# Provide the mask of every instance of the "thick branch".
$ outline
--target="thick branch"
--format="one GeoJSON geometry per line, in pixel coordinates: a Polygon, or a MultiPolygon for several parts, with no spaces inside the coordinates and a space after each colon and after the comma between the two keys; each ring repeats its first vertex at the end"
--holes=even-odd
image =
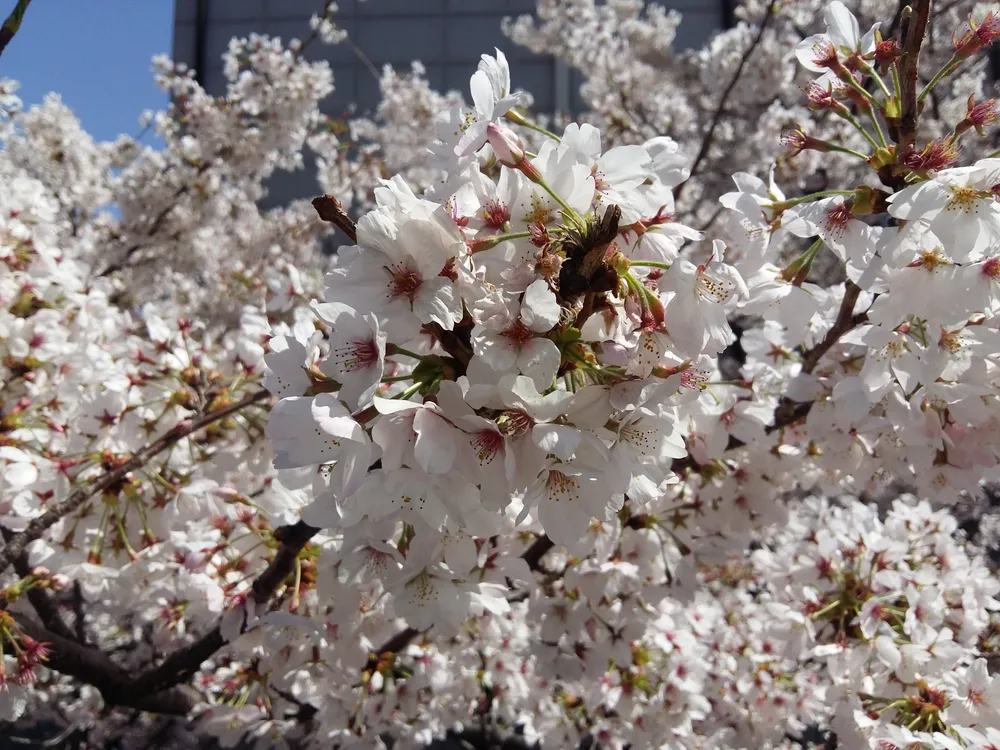
{"type": "Polygon", "coordinates": [[[14,617],[21,629],[32,638],[49,644],[49,654],[46,664],[47,668],[75,678],[98,689],[108,704],[163,714],[186,715],[197,703],[197,694],[191,688],[179,688],[156,693],[134,691],[130,674],[98,649],[82,645],[71,639],[49,630],[33,619],[19,613],[14,613],[14,617]]]}
{"type": "Polygon", "coordinates": [[[708,128],[703,137],[701,145],[692,165],[688,179],[676,187],[674,191],[675,201],[680,199],[686,185],[697,173],[702,162],[706,157],[714,141],[715,132],[732,93],[742,76],[745,66],[761,42],[767,28],[775,13],[777,2],[770,2],[766,11],[760,23],[757,34],[742,58],[734,74],[719,99],[708,128]]]}
{"type": "Polygon", "coordinates": [[[434,337],[445,351],[461,365],[463,369],[467,367],[473,355],[473,351],[470,344],[454,330],[445,330],[439,323],[428,323],[423,326],[423,330],[434,337]]]}
{"type": "Polygon", "coordinates": [[[926,30],[929,16],[930,0],[915,0],[912,6],[912,12],[906,21],[903,42],[903,54],[900,61],[901,111],[898,132],[898,142],[901,149],[913,145],[916,139],[919,114],[918,91],[918,78],[919,54],[926,30]]]}
{"type": "Polygon", "coordinates": [[[263,400],[270,395],[266,390],[260,390],[231,405],[179,424],[170,432],[140,450],[121,466],[105,474],[95,482],[79,488],[63,501],[58,503],[30,522],[25,530],[13,536],[0,552],[0,574],[25,550],[27,545],[41,537],[45,531],[61,519],[76,510],[93,497],[120,483],[131,472],[140,468],[157,455],[191,434],[252,404],[263,400]]]}

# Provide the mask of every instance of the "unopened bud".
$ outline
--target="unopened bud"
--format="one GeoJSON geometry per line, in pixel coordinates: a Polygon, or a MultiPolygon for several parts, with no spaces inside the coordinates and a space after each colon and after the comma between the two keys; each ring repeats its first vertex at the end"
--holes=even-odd
{"type": "Polygon", "coordinates": [[[487,141],[492,147],[498,161],[505,166],[516,168],[525,158],[524,150],[517,135],[508,128],[490,123],[487,128],[487,141]]]}
{"type": "Polygon", "coordinates": [[[503,165],[520,171],[533,182],[539,182],[540,176],[537,170],[527,159],[522,145],[517,135],[508,128],[491,123],[487,128],[487,141],[492,148],[498,162],[503,165]]]}

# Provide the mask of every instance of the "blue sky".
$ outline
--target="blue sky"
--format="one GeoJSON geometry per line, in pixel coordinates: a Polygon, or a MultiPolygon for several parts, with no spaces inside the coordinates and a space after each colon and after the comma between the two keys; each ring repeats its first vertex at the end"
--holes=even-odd
{"type": "MultiPolygon", "coordinates": [[[[99,140],[111,140],[121,133],[136,135],[139,131],[138,118],[144,109],[163,109],[167,99],[154,85],[150,62],[153,55],[171,52],[173,0],[32,0],[20,29],[0,58],[0,78],[12,78],[22,82],[18,94],[27,106],[40,102],[50,90],[59,93],[81,120],[85,129],[99,140]]],[[[15,4],[13,0],[0,0],[0,19],[5,18],[15,4]]]]}

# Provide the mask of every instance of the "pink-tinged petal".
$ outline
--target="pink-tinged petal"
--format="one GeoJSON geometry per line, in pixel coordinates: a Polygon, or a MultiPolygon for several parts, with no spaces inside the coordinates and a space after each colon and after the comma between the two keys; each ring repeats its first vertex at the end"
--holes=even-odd
{"type": "Polygon", "coordinates": [[[38,472],[36,467],[32,463],[25,461],[8,464],[3,473],[4,480],[10,488],[15,490],[27,487],[34,483],[38,478],[38,472]]]}
{"type": "Polygon", "coordinates": [[[434,277],[424,282],[413,302],[413,312],[421,322],[426,323],[434,322],[439,324],[446,330],[452,330],[454,326],[462,317],[462,300],[451,280],[443,277],[434,277]]]}

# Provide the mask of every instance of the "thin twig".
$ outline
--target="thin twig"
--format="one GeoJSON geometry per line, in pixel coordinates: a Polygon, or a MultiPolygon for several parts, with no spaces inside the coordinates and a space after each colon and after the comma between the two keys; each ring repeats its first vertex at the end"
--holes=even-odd
{"type": "MultiPolygon", "coordinates": [[[[202,663],[225,645],[226,641],[221,632],[222,617],[216,625],[199,639],[175,651],[157,666],[139,675],[132,684],[132,690],[146,693],[163,691],[185,681],[198,671],[202,663]]],[[[280,584],[287,579],[293,570],[299,554],[312,537],[321,530],[300,521],[293,525],[280,527],[275,532],[275,536],[281,543],[276,556],[265,570],[254,582],[251,589],[254,603],[260,605],[266,604],[280,584]]],[[[240,629],[241,634],[245,627],[245,621],[240,629]]]]}
{"type": "Polygon", "coordinates": [[[713,143],[715,133],[731,94],[739,81],[746,65],[761,42],[764,34],[776,10],[777,2],[770,2],[752,43],[743,56],[733,76],[721,95],[712,118],[693,163],[687,180],[676,187],[674,191],[675,202],[681,197],[685,187],[696,174],[700,165],[707,155],[713,143]]]}
{"type": "Polygon", "coordinates": [[[18,31],[31,0],[18,0],[17,4],[0,28],[0,56],[18,31]]]}
{"type": "Polygon", "coordinates": [[[312,204],[320,218],[324,221],[332,223],[343,231],[353,243],[357,242],[356,224],[345,211],[340,201],[332,195],[323,195],[313,199],[312,204]]]}
{"type": "MultiPolygon", "coordinates": [[[[802,354],[803,372],[812,373],[818,365],[823,356],[837,343],[844,334],[867,321],[867,315],[864,311],[855,315],[854,310],[862,289],[848,280],[845,285],[845,293],[835,323],[820,342],[802,354]]],[[[773,422],[765,428],[765,433],[770,434],[800,422],[810,413],[814,401],[798,402],[783,396],[775,409],[773,422]]],[[[699,469],[700,465],[690,454],[682,458],[674,460],[670,468],[676,473],[699,469]]],[[[746,442],[730,435],[725,451],[729,451],[745,446],[746,442]]]]}
{"type": "Polygon", "coordinates": [[[843,335],[857,325],[858,321],[854,315],[854,308],[862,290],[853,282],[848,280],[845,285],[845,293],[834,324],[820,343],[809,350],[803,357],[803,371],[811,374],[825,353],[831,349],[843,335]]]}

